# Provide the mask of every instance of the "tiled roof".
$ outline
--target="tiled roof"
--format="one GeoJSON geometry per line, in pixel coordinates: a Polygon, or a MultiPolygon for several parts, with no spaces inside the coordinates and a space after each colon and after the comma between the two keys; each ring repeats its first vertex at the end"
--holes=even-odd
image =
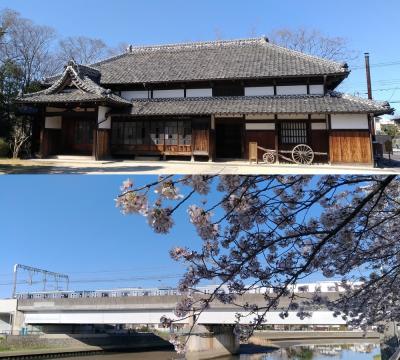
{"type": "Polygon", "coordinates": [[[71,61],[66,67],[63,74],[48,88],[42,91],[23,95],[16,100],[17,103],[47,103],[88,102],[101,101],[112,104],[119,105],[129,105],[130,103],[122,98],[114,94],[109,90],[102,87],[95,82],[100,80],[100,71],[86,66],[78,65],[71,61]]]}
{"type": "Polygon", "coordinates": [[[66,103],[103,102],[111,104],[122,104],[129,105],[129,102],[125,101],[119,97],[112,94],[108,95],[101,95],[83,92],[77,89],[71,90],[55,94],[44,94],[43,92],[37,93],[28,94],[21,97],[16,100],[17,103],[36,104],[45,103],[49,104],[66,103]]]}
{"type": "Polygon", "coordinates": [[[101,84],[110,84],[151,83],[205,80],[267,78],[282,76],[298,76],[339,74],[344,77],[348,74],[347,65],[308,55],[281,47],[268,42],[265,38],[207,42],[141,47],[130,47],[127,53],[91,65],[91,67],[101,71],[101,84]]]}
{"type": "Polygon", "coordinates": [[[200,115],[223,114],[253,114],[268,113],[277,114],[281,113],[290,114],[303,113],[307,114],[314,113],[368,113],[381,114],[390,113],[393,111],[388,104],[351,96],[335,92],[332,92],[325,96],[309,95],[277,96],[247,97],[229,97],[195,98],[157,99],[143,100],[134,100],[129,114],[137,116],[166,115],[200,115]]]}

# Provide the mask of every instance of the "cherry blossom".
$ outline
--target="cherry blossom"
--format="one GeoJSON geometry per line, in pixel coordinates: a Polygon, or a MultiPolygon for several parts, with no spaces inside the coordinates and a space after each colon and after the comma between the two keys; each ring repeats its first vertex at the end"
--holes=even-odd
{"type": "MultiPolygon", "coordinates": [[[[244,304],[243,308],[254,317],[253,324],[245,328],[238,323],[236,331],[246,336],[263,323],[268,311],[275,310],[285,319],[292,310],[301,318],[307,317],[313,309],[327,306],[350,324],[361,328],[384,321],[400,321],[400,185],[400,178],[394,175],[380,176],[367,175],[287,176],[232,176],[164,176],[150,184],[137,188],[128,180],[122,185],[116,206],[125,214],[136,214],[146,217],[148,223],[155,232],[165,234],[171,230],[180,211],[176,227],[187,217],[202,241],[200,246],[176,247],[169,252],[174,261],[182,261],[188,268],[177,286],[183,300],[177,305],[176,316],[181,317],[202,313],[213,301],[232,303],[249,289],[259,289],[265,300],[265,305],[244,304]],[[293,285],[315,273],[331,278],[346,290],[337,300],[330,300],[318,292],[306,300],[293,293],[293,285]],[[197,285],[211,280],[219,284],[211,294],[200,294],[196,292],[197,285]],[[279,303],[281,297],[288,297],[292,300],[285,308],[279,303]],[[179,209],[186,207],[186,213],[179,209]]],[[[178,351],[183,351],[182,339],[176,337],[172,340],[178,351]]],[[[172,320],[164,319],[163,323],[171,327],[172,320]]]]}

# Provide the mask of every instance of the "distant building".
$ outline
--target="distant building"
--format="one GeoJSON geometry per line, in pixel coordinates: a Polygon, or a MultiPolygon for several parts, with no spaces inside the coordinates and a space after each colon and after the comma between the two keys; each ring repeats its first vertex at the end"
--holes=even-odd
{"type": "Polygon", "coordinates": [[[383,131],[383,127],[387,125],[394,125],[398,126],[400,123],[400,118],[389,118],[391,119],[379,117],[375,117],[375,127],[376,133],[379,133],[383,131]]]}
{"type": "Polygon", "coordinates": [[[299,144],[308,144],[314,151],[326,154],[319,161],[334,163],[357,163],[372,164],[371,132],[373,117],[393,112],[388,104],[335,92],[336,88],[350,73],[347,65],[293,51],[270,43],[264,38],[241,40],[207,42],[141,47],[129,47],[125,53],[88,66],[69,62],[61,75],[46,80],[46,90],[20,97],[18,103],[36,106],[40,111],[34,125],[33,150],[42,157],[60,154],[76,154],[91,155],[96,159],[120,156],[131,158],[142,155],[201,157],[212,160],[220,158],[248,158],[249,142],[257,142],[259,146],[277,151],[288,150],[299,144]]]}

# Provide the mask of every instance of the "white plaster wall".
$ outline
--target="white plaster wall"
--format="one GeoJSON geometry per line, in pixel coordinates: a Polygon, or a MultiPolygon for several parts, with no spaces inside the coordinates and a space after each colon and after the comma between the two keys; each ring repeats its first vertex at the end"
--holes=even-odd
{"type": "Polygon", "coordinates": [[[267,96],[274,95],[274,88],[271,86],[267,86],[269,87],[245,87],[245,96],[267,96]]]}
{"type": "Polygon", "coordinates": [[[145,99],[149,98],[149,92],[148,90],[144,90],[142,91],[121,91],[121,97],[129,101],[133,99],[145,99]]]}
{"type": "Polygon", "coordinates": [[[52,116],[48,117],[45,117],[45,128],[48,129],[61,129],[62,125],[62,117],[60,116],[52,116]]]}
{"type": "Polygon", "coordinates": [[[312,123],[311,125],[311,129],[314,130],[326,130],[327,128],[326,123],[312,123]]]}
{"type": "Polygon", "coordinates": [[[99,106],[98,113],[98,120],[99,128],[102,129],[111,129],[111,118],[109,115],[107,119],[106,120],[106,115],[110,110],[110,108],[109,107],[99,106]]]}
{"type": "Polygon", "coordinates": [[[175,98],[184,97],[184,90],[182,89],[176,89],[172,90],[154,90],[153,93],[153,98],[175,98]]]}
{"type": "Polygon", "coordinates": [[[275,124],[273,123],[246,123],[245,128],[246,126],[246,130],[275,130],[275,124]]]}
{"type": "Polygon", "coordinates": [[[275,118],[274,114],[249,114],[245,116],[246,120],[274,120],[275,118]]]}
{"type": "Polygon", "coordinates": [[[212,97],[212,88],[204,88],[202,89],[186,89],[186,97],[190,98],[191,97],[212,97]]]}
{"type": "Polygon", "coordinates": [[[317,95],[323,95],[324,93],[324,85],[320,84],[322,85],[317,84],[319,85],[311,85],[309,86],[310,90],[310,94],[317,95]]]}
{"type": "Polygon", "coordinates": [[[368,130],[368,118],[366,114],[332,114],[331,117],[331,129],[363,129],[368,130]]]}
{"type": "Polygon", "coordinates": [[[277,86],[277,95],[300,95],[307,94],[307,85],[295,85],[291,86],[277,86]]]}
{"type": "Polygon", "coordinates": [[[321,113],[322,114],[318,114],[319,113],[315,114],[311,114],[311,119],[321,119],[325,120],[326,119],[326,115],[321,113]]]}

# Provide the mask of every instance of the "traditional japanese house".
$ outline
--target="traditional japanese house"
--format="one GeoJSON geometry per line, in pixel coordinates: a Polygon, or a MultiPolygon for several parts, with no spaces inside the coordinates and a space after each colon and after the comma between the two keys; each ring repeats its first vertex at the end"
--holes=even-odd
{"type": "Polygon", "coordinates": [[[294,51],[269,43],[266,38],[241,40],[207,42],[141,47],[129,47],[125,53],[88,66],[69,62],[62,74],[46,80],[46,88],[40,92],[24,95],[17,100],[22,104],[37,107],[39,111],[35,121],[33,151],[42,157],[64,154],[92,155],[97,159],[154,155],[164,158],[168,156],[181,156],[206,159],[248,159],[250,142],[257,142],[258,146],[276,151],[289,150],[298,144],[306,144],[323,155],[315,158],[320,162],[364,164],[372,164],[371,131],[373,117],[392,112],[389,104],[343,94],[334,90],[350,73],[346,64],[326,60],[294,51]]]}

